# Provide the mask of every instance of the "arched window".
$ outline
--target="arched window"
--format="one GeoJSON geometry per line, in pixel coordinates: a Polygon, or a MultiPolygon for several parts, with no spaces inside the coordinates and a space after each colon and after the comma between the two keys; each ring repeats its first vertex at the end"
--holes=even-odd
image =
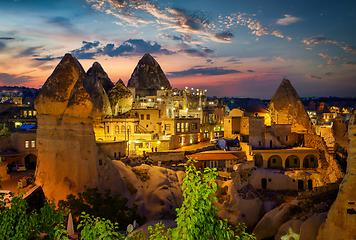
{"type": "Polygon", "coordinates": [[[119,130],[119,126],[117,124],[115,127],[115,133],[116,135],[120,133],[119,130]]]}
{"type": "Polygon", "coordinates": [[[291,155],[290,157],[289,155],[285,162],[285,167],[288,168],[286,167],[291,168],[300,168],[300,162],[299,157],[295,155],[291,155]]]}
{"type": "Polygon", "coordinates": [[[263,166],[263,158],[261,154],[255,154],[254,157],[255,162],[255,166],[259,167],[262,166],[263,166]]]}
{"type": "Polygon", "coordinates": [[[125,126],[123,124],[121,127],[121,134],[125,135],[125,126]]]}
{"type": "Polygon", "coordinates": [[[281,157],[277,155],[275,155],[271,156],[268,160],[268,168],[274,168],[278,169],[283,168],[282,161],[281,157]]]}

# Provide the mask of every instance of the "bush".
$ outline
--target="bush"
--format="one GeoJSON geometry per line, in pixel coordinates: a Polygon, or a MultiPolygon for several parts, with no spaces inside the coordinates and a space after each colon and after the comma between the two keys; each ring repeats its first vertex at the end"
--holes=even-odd
{"type": "Polygon", "coordinates": [[[110,196],[111,191],[109,189],[105,191],[104,198],[100,192],[99,194],[98,188],[89,188],[84,192],[80,193],[76,196],[71,194],[67,196],[67,201],[60,200],[58,204],[60,209],[69,208],[73,216],[74,225],[77,225],[81,215],[83,211],[84,212],[93,216],[107,219],[114,223],[118,223],[120,230],[126,230],[127,224],[135,220],[141,225],[145,222],[146,218],[141,216],[137,212],[138,206],[134,204],[132,208],[127,207],[128,199],[126,198],[121,198],[121,194],[117,192],[112,196],[110,196]]]}

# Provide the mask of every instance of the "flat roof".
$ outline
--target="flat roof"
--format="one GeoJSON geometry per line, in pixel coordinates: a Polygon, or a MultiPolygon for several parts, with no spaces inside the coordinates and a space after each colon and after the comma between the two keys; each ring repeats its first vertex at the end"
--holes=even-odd
{"type": "Polygon", "coordinates": [[[210,154],[204,153],[195,153],[197,154],[188,155],[185,157],[195,159],[196,157],[198,161],[215,160],[236,160],[239,158],[234,155],[230,153],[208,153],[210,154]]]}

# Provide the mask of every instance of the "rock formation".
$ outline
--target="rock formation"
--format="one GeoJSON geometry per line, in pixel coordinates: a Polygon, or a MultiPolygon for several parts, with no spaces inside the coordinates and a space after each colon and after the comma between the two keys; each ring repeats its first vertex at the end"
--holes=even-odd
{"type": "Polygon", "coordinates": [[[109,95],[109,100],[111,104],[112,114],[114,116],[122,114],[132,109],[132,99],[133,97],[131,91],[126,88],[121,79],[120,79],[111,90],[108,95],[109,95]]]}
{"type": "Polygon", "coordinates": [[[114,85],[100,64],[101,63],[95,62],[94,62],[92,66],[87,72],[87,77],[84,83],[85,90],[96,85],[97,81],[98,83],[99,81],[107,94],[114,86],[114,85]]]}
{"type": "Polygon", "coordinates": [[[64,199],[67,194],[82,191],[84,187],[92,187],[98,185],[97,155],[91,118],[87,118],[91,112],[93,105],[89,95],[84,89],[83,84],[86,75],[82,67],[78,61],[69,54],[66,54],[45,83],[35,101],[35,107],[37,111],[38,127],[37,131],[38,163],[36,170],[36,184],[41,185],[47,198],[64,199]]]}
{"type": "Polygon", "coordinates": [[[276,124],[292,124],[292,132],[301,132],[312,131],[311,122],[309,118],[305,108],[298,95],[296,91],[288,79],[283,79],[279,87],[270,102],[269,108],[271,115],[272,122],[276,124]]]}
{"type": "Polygon", "coordinates": [[[141,59],[138,63],[128,82],[127,87],[133,87],[137,90],[144,90],[153,89],[157,90],[163,88],[171,89],[172,88],[168,80],[157,61],[147,52],[141,59]]]}
{"type": "Polygon", "coordinates": [[[122,196],[129,199],[129,206],[135,203],[139,206],[138,213],[147,217],[148,220],[164,218],[173,218],[176,214],[175,210],[182,202],[181,182],[183,178],[182,173],[161,168],[144,165],[134,168],[127,166],[120,161],[113,161],[104,155],[96,144],[94,135],[92,118],[90,116],[93,105],[91,98],[84,88],[83,83],[86,76],[82,67],[78,61],[69,54],[66,54],[55,69],[51,76],[47,80],[35,101],[38,121],[37,137],[38,155],[38,162],[36,170],[36,184],[42,187],[46,198],[58,200],[65,199],[68,194],[76,194],[88,188],[98,187],[101,192],[110,188],[112,193],[118,191],[122,196]]]}
{"type": "Polygon", "coordinates": [[[341,239],[356,239],[356,190],[355,192],[356,184],[356,125],[355,114],[349,119],[349,127],[348,132],[349,140],[347,164],[347,171],[345,176],[341,184],[340,184],[338,196],[330,209],[328,213],[326,221],[321,225],[317,239],[323,240],[328,239],[334,239],[332,240],[341,239]]]}
{"type": "Polygon", "coordinates": [[[85,89],[89,94],[93,103],[93,107],[91,115],[92,119],[100,118],[100,121],[102,116],[112,115],[112,112],[108,96],[108,92],[115,86],[113,84],[104,70],[98,62],[95,62],[92,66],[87,72],[83,85],[85,89]]]}

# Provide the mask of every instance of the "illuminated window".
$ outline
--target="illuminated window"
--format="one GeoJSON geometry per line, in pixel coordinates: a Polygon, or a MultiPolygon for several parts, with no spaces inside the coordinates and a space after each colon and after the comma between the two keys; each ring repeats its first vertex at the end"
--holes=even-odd
{"type": "Polygon", "coordinates": [[[121,128],[121,134],[124,135],[125,133],[125,126],[122,125],[121,128]]]}
{"type": "Polygon", "coordinates": [[[177,132],[180,132],[180,123],[177,123],[177,132]]]}
{"type": "Polygon", "coordinates": [[[35,141],[33,139],[31,142],[31,147],[34,148],[36,147],[35,141]]]}
{"type": "Polygon", "coordinates": [[[29,148],[29,141],[25,141],[25,148],[29,148]]]}
{"type": "Polygon", "coordinates": [[[24,111],[24,117],[27,118],[27,111],[24,111]]]}
{"type": "Polygon", "coordinates": [[[171,130],[171,124],[165,124],[165,128],[166,132],[167,130],[171,130]]]}
{"type": "Polygon", "coordinates": [[[181,131],[184,132],[184,123],[181,123],[181,131]]]}
{"type": "Polygon", "coordinates": [[[185,125],[185,131],[188,132],[189,132],[189,125],[188,121],[185,125]]]}
{"type": "Polygon", "coordinates": [[[32,111],[28,111],[28,115],[29,117],[32,116],[32,111]]]}
{"type": "Polygon", "coordinates": [[[119,134],[120,132],[119,126],[117,124],[115,127],[115,134],[119,134]]]}

